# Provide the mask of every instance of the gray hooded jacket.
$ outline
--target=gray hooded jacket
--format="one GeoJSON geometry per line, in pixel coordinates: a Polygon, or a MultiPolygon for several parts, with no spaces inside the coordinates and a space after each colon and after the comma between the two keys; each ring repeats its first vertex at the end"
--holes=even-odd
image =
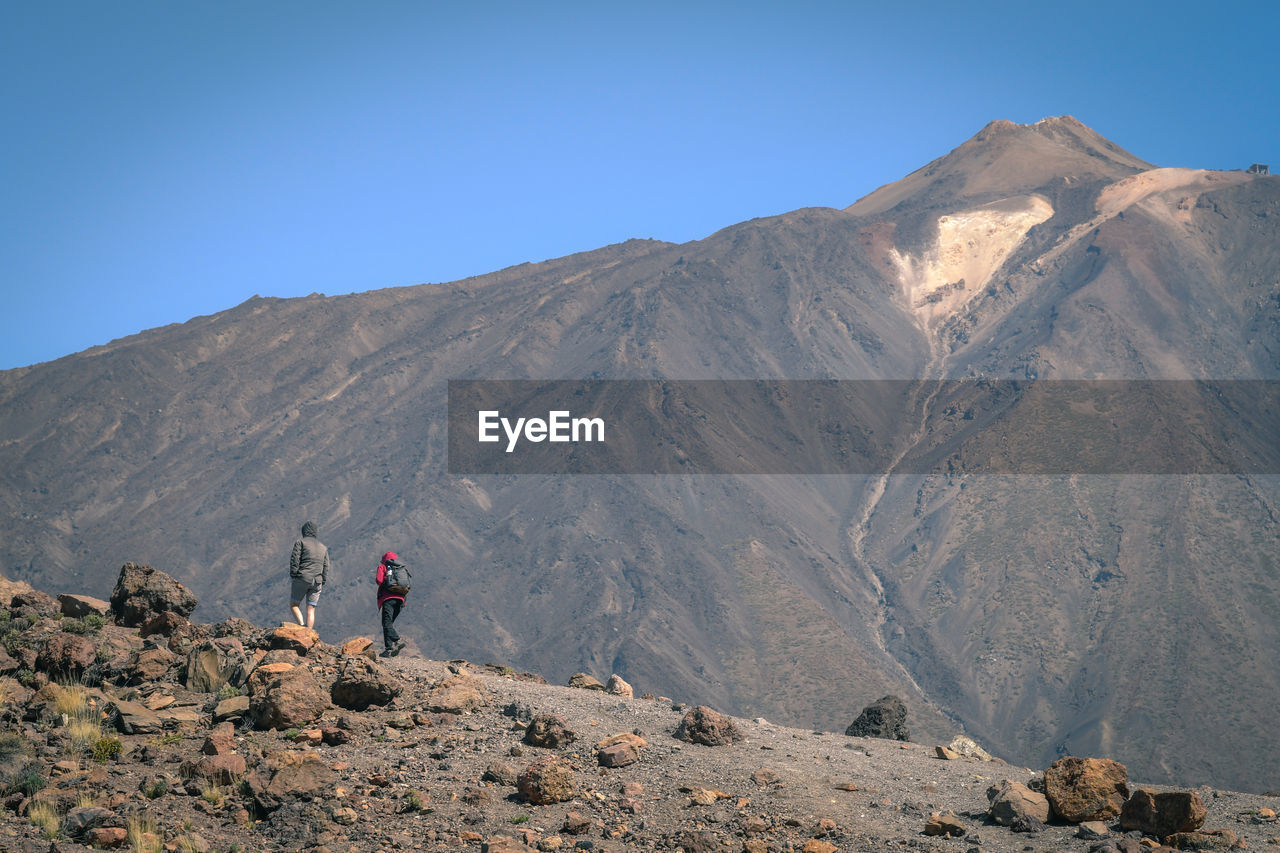
{"type": "Polygon", "coordinates": [[[290,577],[306,579],[311,585],[326,584],[330,561],[327,547],[316,538],[317,531],[314,522],[307,521],[302,527],[302,538],[295,542],[290,561],[290,577]]]}

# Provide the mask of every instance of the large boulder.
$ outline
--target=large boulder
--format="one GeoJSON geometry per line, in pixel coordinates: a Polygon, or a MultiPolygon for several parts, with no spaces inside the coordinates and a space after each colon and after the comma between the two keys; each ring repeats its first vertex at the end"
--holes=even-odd
{"type": "Polygon", "coordinates": [[[1045,772],[1045,793],[1055,814],[1072,823],[1110,819],[1119,815],[1129,795],[1127,784],[1127,767],[1114,760],[1068,756],[1053,763],[1045,772]]]}
{"type": "Polygon", "coordinates": [[[128,627],[138,627],[153,617],[166,612],[173,612],[183,617],[189,617],[199,602],[189,590],[169,575],[150,566],[141,566],[130,562],[123,565],[110,599],[112,611],[118,624],[128,627]]]}
{"type": "Polygon", "coordinates": [[[469,675],[459,673],[448,676],[432,686],[425,697],[425,706],[428,712],[458,714],[468,713],[487,704],[489,699],[487,690],[479,679],[469,675]]]}
{"type": "Polygon", "coordinates": [[[573,767],[568,761],[555,757],[550,757],[536,762],[525,769],[517,778],[517,786],[521,795],[530,803],[538,805],[565,802],[576,796],[577,789],[573,767]]]}
{"type": "Polygon", "coordinates": [[[240,641],[233,637],[220,637],[200,643],[191,649],[186,660],[186,689],[195,692],[211,693],[218,691],[228,683],[237,688],[245,685],[251,666],[240,641]]]}
{"type": "Polygon", "coordinates": [[[13,615],[31,615],[43,618],[52,618],[61,615],[61,606],[54,597],[40,590],[29,589],[17,591],[12,597],[10,603],[10,610],[13,615]]]}
{"type": "Polygon", "coordinates": [[[309,800],[330,797],[338,780],[337,775],[321,757],[313,752],[288,751],[270,755],[246,779],[248,790],[258,808],[265,812],[271,812],[292,801],[302,799],[309,800]]]}
{"type": "Polygon", "coordinates": [[[1032,790],[1024,784],[1009,780],[1002,780],[988,789],[986,794],[990,804],[988,812],[994,823],[1005,826],[1010,826],[1020,819],[1033,818],[1042,823],[1048,821],[1050,812],[1048,800],[1044,795],[1032,790]]]}
{"type": "Polygon", "coordinates": [[[340,671],[331,688],[331,697],[334,704],[350,710],[363,711],[372,705],[385,706],[403,691],[403,686],[399,679],[375,663],[363,657],[352,656],[344,659],[340,671]]]}
{"type": "Polygon", "coordinates": [[[315,630],[295,623],[286,622],[269,632],[266,638],[269,648],[273,650],[289,650],[300,656],[305,656],[319,641],[319,635],[315,630]]]}
{"type": "Polygon", "coordinates": [[[1206,817],[1206,807],[1197,792],[1158,792],[1140,787],[1125,803],[1120,814],[1120,828],[1125,831],[1136,830],[1153,837],[1163,839],[1173,834],[1191,832],[1200,828],[1206,817]]]}
{"type": "Polygon", "coordinates": [[[51,676],[77,679],[94,663],[96,656],[96,648],[93,642],[85,636],[64,632],[60,632],[51,636],[40,651],[36,663],[37,669],[47,673],[51,676]]]}
{"type": "Polygon", "coordinates": [[[731,718],[716,711],[707,706],[698,706],[686,713],[673,734],[676,738],[687,742],[713,746],[729,745],[743,737],[731,718]]]}
{"type": "Polygon", "coordinates": [[[111,613],[111,606],[109,602],[90,596],[64,593],[57,596],[62,615],[67,617],[80,618],[91,615],[106,617],[111,613]]]}
{"type": "Polygon", "coordinates": [[[310,672],[301,667],[294,667],[279,674],[254,693],[250,703],[250,714],[259,729],[286,729],[305,726],[317,720],[331,705],[329,695],[310,672]]]}
{"type": "Polygon", "coordinates": [[[127,683],[134,685],[167,680],[170,673],[182,660],[164,647],[145,647],[132,656],[126,668],[127,674],[127,683]]]}
{"type": "Polygon", "coordinates": [[[910,732],[906,722],[907,718],[907,708],[899,697],[888,695],[865,707],[855,721],[847,727],[845,734],[849,736],[871,737],[891,740],[908,741],[910,737],[910,732]]]}

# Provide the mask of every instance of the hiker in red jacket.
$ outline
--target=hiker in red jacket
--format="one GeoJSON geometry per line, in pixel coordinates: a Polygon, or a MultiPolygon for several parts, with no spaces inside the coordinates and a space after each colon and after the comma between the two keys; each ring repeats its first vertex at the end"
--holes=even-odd
{"type": "Polygon", "coordinates": [[[393,657],[399,654],[406,644],[400,637],[393,624],[403,607],[408,587],[390,584],[388,575],[395,569],[403,570],[404,566],[398,562],[398,555],[389,551],[384,554],[376,572],[376,579],[378,586],[377,601],[381,614],[381,619],[384,641],[383,657],[393,657]]]}

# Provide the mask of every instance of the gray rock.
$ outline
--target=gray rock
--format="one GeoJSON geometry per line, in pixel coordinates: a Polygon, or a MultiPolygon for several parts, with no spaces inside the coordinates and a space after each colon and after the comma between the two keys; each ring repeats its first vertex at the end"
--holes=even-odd
{"type": "Polygon", "coordinates": [[[864,708],[859,716],[845,731],[845,735],[908,741],[910,737],[910,732],[906,722],[907,718],[907,710],[904,703],[898,697],[890,695],[882,698],[864,708]]]}
{"type": "Polygon", "coordinates": [[[168,574],[148,566],[140,566],[131,562],[123,565],[110,599],[111,608],[118,624],[128,627],[137,627],[153,617],[167,611],[176,613],[185,618],[193,612],[198,602],[193,594],[168,574]]]}

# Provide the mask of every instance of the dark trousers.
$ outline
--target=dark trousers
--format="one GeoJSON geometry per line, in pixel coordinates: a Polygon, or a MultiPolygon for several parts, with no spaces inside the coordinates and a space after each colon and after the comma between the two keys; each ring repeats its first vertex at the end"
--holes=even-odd
{"type": "Polygon", "coordinates": [[[386,599],[383,604],[381,610],[381,618],[385,649],[390,649],[395,643],[399,641],[400,637],[393,624],[400,612],[403,605],[402,601],[398,599],[386,599]]]}

